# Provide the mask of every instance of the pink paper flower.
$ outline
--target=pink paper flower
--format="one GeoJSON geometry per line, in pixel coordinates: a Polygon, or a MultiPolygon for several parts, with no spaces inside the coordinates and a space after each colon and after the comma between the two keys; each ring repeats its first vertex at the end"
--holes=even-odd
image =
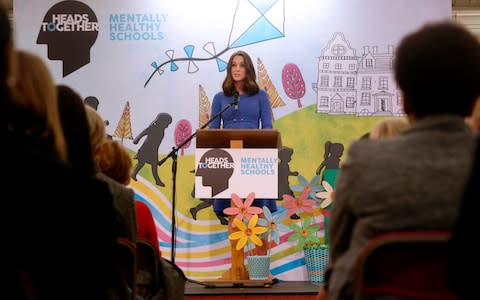
{"type": "Polygon", "coordinates": [[[286,202],[282,206],[288,210],[288,215],[290,216],[297,213],[301,213],[303,211],[309,213],[313,213],[313,204],[314,206],[316,202],[317,201],[308,199],[309,193],[311,192],[310,188],[306,187],[303,191],[299,198],[300,199],[297,199],[287,194],[284,194],[284,199],[286,202]]]}
{"type": "Polygon", "coordinates": [[[248,194],[244,202],[236,193],[232,193],[231,198],[235,206],[236,207],[229,207],[224,209],[223,212],[227,215],[231,216],[235,215],[235,218],[241,221],[245,218],[245,219],[250,220],[251,216],[256,214],[260,214],[264,211],[258,207],[251,206],[255,198],[255,193],[252,192],[248,194]]]}

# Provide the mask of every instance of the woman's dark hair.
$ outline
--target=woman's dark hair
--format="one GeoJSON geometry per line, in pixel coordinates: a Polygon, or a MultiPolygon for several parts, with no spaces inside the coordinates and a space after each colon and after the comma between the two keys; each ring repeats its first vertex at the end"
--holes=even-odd
{"type": "Polygon", "coordinates": [[[67,148],[67,155],[68,161],[82,167],[87,173],[94,174],[95,170],[90,140],[89,130],[85,106],[81,97],[78,93],[68,86],[64,85],[57,85],[58,103],[60,118],[67,148]]]}
{"type": "Polygon", "coordinates": [[[258,93],[260,89],[256,81],[256,73],[254,68],[253,63],[249,55],[245,52],[240,50],[232,54],[228,62],[227,69],[227,73],[226,77],[223,82],[222,87],[223,91],[226,96],[233,96],[235,89],[234,82],[232,76],[231,71],[233,60],[236,56],[240,56],[244,59],[246,70],[246,77],[244,81],[244,85],[245,91],[248,95],[253,95],[258,93]]]}

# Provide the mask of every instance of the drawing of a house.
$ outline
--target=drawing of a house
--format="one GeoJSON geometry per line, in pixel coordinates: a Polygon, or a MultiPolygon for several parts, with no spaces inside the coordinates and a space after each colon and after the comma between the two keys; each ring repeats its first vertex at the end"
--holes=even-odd
{"type": "Polygon", "coordinates": [[[356,56],[356,51],[345,38],[342,32],[336,32],[321,52],[318,65],[318,79],[312,86],[317,95],[317,113],[344,114],[360,116],[393,116],[404,115],[400,94],[394,80],[392,70],[393,54],[393,46],[388,46],[387,52],[382,53],[378,52],[378,46],[364,46],[362,56],[356,56]]]}

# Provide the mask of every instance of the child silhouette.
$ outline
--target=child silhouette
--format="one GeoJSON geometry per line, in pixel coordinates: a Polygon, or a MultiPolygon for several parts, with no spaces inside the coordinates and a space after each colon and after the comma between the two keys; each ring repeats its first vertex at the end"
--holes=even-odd
{"type": "Polygon", "coordinates": [[[158,149],[164,137],[165,129],[172,123],[172,116],[166,113],[159,113],[154,121],[134,139],[133,143],[137,144],[143,136],[147,136],[144,142],[140,147],[135,157],[138,161],[137,165],[134,168],[132,175],[132,179],[137,180],[136,176],[142,167],[147,163],[151,165],[152,174],[157,185],[163,187],[165,186],[158,174],[158,149]]]}
{"type": "Polygon", "coordinates": [[[289,176],[298,176],[299,173],[296,171],[290,171],[289,163],[293,154],[293,149],[289,147],[283,146],[278,153],[279,158],[278,175],[278,196],[280,199],[283,198],[283,194],[287,194],[293,197],[294,193],[290,188],[289,180],[289,176]]]}
{"type": "Polygon", "coordinates": [[[321,175],[321,181],[327,181],[334,189],[335,185],[335,181],[339,171],[340,167],[340,158],[343,154],[344,149],[344,145],[340,143],[334,143],[327,141],[325,145],[324,159],[317,169],[316,172],[317,175],[321,175]]]}

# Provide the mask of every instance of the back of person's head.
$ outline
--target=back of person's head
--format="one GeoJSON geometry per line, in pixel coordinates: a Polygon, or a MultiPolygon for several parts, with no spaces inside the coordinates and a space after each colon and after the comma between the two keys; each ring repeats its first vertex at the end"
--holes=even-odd
{"type": "Polygon", "coordinates": [[[450,114],[465,116],[470,113],[474,101],[479,94],[480,86],[480,45],[476,37],[460,25],[448,21],[428,24],[418,30],[404,37],[397,49],[394,65],[395,79],[404,96],[404,107],[406,114],[420,118],[431,115],[450,114]]]}
{"type": "Polygon", "coordinates": [[[89,128],[90,135],[91,149],[94,154],[95,149],[106,140],[106,132],[105,125],[104,121],[97,111],[89,106],[85,105],[85,106],[89,128]]]}
{"type": "Polygon", "coordinates": [[[388,118],[380,121],[373,126],[369,134],[369,139],[379,139],[396,136],[410,127],[409,121],[405,118],[388,118]]]}
{"type": "Polygon", "coordinates": [[[91,149],[89,125],[87,119],[85,106],[79,94],[70,87],[65,85],[57,85],[58,102],[60,117],[67,147],[68,160],[72,163],[78,164],[88,172],[94,174],[94,163],[91,149]]]}
{"type": "Polygon", "coordinates": [[[95,151],[94,157],[98,167],[99,171],[118,182],[125,185],[129,183],[133,163],[131,158],[128,152],[124,146],[117,141],[106,139],[102,144],[98,145],[95,151]]]}
{"type": "Polygon", "coordinates": [[[47,66],[40,57],[24,50],[16,50],[16,57],[17,55],[14,74],[16,79],[11,91],[12,95],[11,99],[12,105],[18,112],[18,118],[16,124],[19,130],[24,134],[42,138],[51,143],[53,149],[61,159],[67,159],[66,148],[58,110],[56,87],[50,72],[47,66]]]}

